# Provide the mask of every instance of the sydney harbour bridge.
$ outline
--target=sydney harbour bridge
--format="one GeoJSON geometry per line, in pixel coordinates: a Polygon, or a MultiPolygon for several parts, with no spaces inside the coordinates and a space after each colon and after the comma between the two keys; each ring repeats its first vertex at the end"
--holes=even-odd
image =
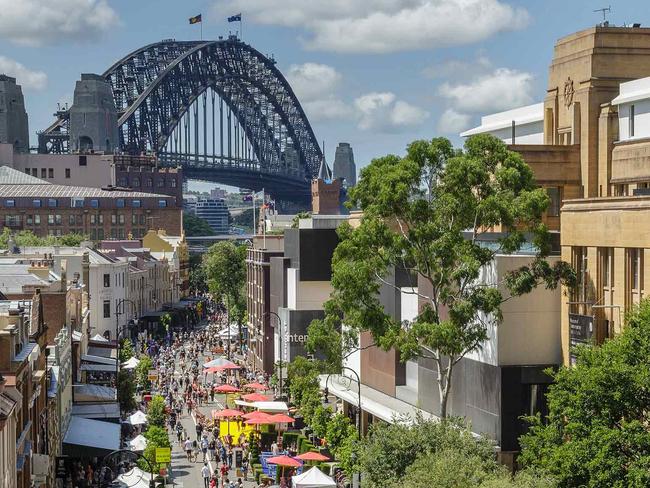
{"type": "MultiPolygon", "coordinates": [[[[155,154],[162,166],[182,166],[186,178],[210,181],[257,190],[264,188],[278,199],[303,201],[308,197],[310,180],[318,173],[322,152],[308,120],[295,94],[273,61],[249,45],[232,36],[214,41],[185,41],[167,40],[151,44],[134,51],[118,61],[102,74],[111,87],[118,114],[119,150],[128,154],[155,154]]],[[[69,110],[60,110],[54,123],[39,135],[39,151],[49,153],[63,153],[69,150],[69,110]]]]}

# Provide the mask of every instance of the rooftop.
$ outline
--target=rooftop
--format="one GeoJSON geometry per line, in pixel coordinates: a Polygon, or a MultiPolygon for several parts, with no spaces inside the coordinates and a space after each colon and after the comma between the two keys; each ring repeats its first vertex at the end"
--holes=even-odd
{"type": "Polygon", "coordinates": [[[471,135],[483,133],[506,128],[511,126],[513,121],[518,126],[539,122],[543,121],[543,103],[537,103],[531,105],[520,107],[514,109],[487,115],[481,117],[481,125],[461,133],[460,137],[467,137],[471,135]]]}

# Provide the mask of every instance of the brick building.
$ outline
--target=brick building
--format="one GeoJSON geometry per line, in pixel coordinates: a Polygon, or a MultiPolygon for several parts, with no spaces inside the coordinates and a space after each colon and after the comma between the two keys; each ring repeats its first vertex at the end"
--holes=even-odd
{"type": "Polygon", "coordinates": [[[31,176],[3,165],[0,169],[0,221],[4,226],[14,230],[30,230],[39,236],[52,235],[62,235],[75,232],[88,235],[91,240],[114,239],[123,239],[130,235],[141,238],[149,228],[163,228],[171,235],[180,235],[182,226],[182,209],[177,206],[175,197],[118,189],[104,189],[58,185],[31,176]]]}

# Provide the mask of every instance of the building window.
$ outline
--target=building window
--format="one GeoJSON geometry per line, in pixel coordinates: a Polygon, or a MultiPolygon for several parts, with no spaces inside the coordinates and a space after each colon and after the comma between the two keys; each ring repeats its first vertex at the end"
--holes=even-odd
{"type": "Polygon", "coordinates": [[[123,199],[117,199],[116,204],[117,208],[124,208],[125,206],[125,200],[123,199]]]}
{"type": "Polygon", "coordinates": [[[161,208],[163,208],[167,207],[167,201],[165,200],[159,200],[158,202],[158,206],[161,208]]]}
{"type": "Polygon", "coordinates": [[[173,177],[170,181],[170,187],[175,188],[176,188],[177,184],[177,180],[174,178],[173,177]]]}
{"type": "Polygon", "coordinates": [[[111,307],[110,304],[110,300],[104,300],[103,303],[103,314],[104,318],[110,318],[110,311],[111,307]]]}
{"type": "Polygon", "coordinates": [[[119,180],[119,186],[123,187],[127,187],[128,185],[128,178],[125,176],[121,176],[119,180]]]}
{"type": "Polygon", "coordinates": [[[47,177],[47,172],[46,168],[41,168],[41,178],[44,179],[47,177]]]}
{"type": "Polygon", "coordinates": [[[99,214],[98,217],[99,220],[98,220],[100,224],[103,224],[104,222],[104,216],[103,214],[99,214]]]}
{"type": "Polygon", "coordinates": [[[33,177],[37,177],[38,175],[38,169],[36,168],[32,168],[32,175],[33,177]]]}
{"type": "Polygon", "coordinates": [[[48,178],[54,178],[54,172],[53,168],[49,168],[48,171],[48,178]]]}
{"type": "Polygon", "coordinates": [[[111,228],[111,237],[112,239],[116,239],[117,237],[117,230],[115,228],[111,228]]]}
{"type": "Polygon", "coordinates": [[[140,179],[139,177],[134,177],[133,180],[133,187],[140,187],[141,184],[140,179]]]}
{"type": "Polygon", "coordinates": [[[91,198],[90,203],[91,208],[99,208],[99,200],[97,199],[92,199],[91,198]]]}
{"type": "Polygon", "coordinates": [[[152,187],[153,185],[153,179],[150,177],[148,177],[146,182],[146,186],[148,187],[152,187]]]}
{"type": "Polygon", "coordinates": [[[550,200],[549,206],[546,214],[550,217],[558,217],[560,214],[561,199],[560,196],[560,187],[551,187],[546,189],[550,200]]]}
{"type": "Polygon", "coordinates": [[[91,229],[90,234],[91,240],[93,240],[93,241],[97,239],[97,232],[95,228],[91,229]]]}
{"type": "Polygon", "coordinates": [[[132,214],[132,222],[130,222],[134,225],[137,224],[137,216],[136,214],[132,214]]]}
{"type": "Polygon", "coordinates": [[[603,282],[603,286],[608,289],[612,289],[614,286],[614,252],[613,248],[604,248],[601,250],[602,262],[603,282]]]}
{"type": "Polygon", "coordinates": [[[106,273],[104,274],[103,275],[103,281],[105,289],[110,287],[110,274],[106,273]]]}
{"type": "Polygon", "coordinates": [[[69,179],[71,176],[71,172],[70,168],[65,168],[65,178],[69,179]]]}
{"type": "Polygon", "coordinates": [[[111,214],[111,224],[115,225],[116,223],[117,225],[117,215],[115,214],[111,214]]]}
{"type": "Polygon", "coordinates": [[[635,106],[633,103],[629,108],[629,137],[634,137],[635,135],[635,106]]]}
{"type": "Polygon", "coordinates": [[[141,200],[132,200],[132,207],[135,208],[141,208],[141,200]]]}
{"type": "Polygon", "coordinates": [[[30,168],[25,168],[25,172],[28,176],[29,174],[30,176],[31,172],[30,168]]]}
{"type": "Polygon", "coordinates": [[[162,188],[163,187],[165,186],[165,180],[161,178],[157,182],[157,186],[162,188]]]}
{"type": "Polygon", "coordinates": [[[84,199],[82,198],[72,198],[71,203],[73,208],[83,208],[84,206],[84,199]]]}
{"type": "Polygon", "coordinates": [[[119,214],[118,219],[119,217],[119,224],[124,224],[125,222],[125,216],[123,214],[119,214]]]}
{"type": "Polygon", "coordinates": [[[141,214],[140,217],[140,225],[145,225],[146,223],[146,218],[145,214],[141,214]]]}
{"type": "Polygon", "coordinates": [[[97,239],[99,240],[103,240],[104,238],[104,230],[101,228],[100,227],[97,231],[97,239]]]}
{"type": "Polygon", "coordinates": [[[27,215],[26,220],[27,225],[32,225],[33,223],[33,216],[31,215],[27,215]]]}
{"type": "Polygon", "coordinates": [[[42,203],[40,199],[34,199],[32,202],[33,207],[36,208],[40,208],[42,203]]]}
{"type": "Polygon", "coordinates": [[[48,207],[52,208],[56,208],[57,206],[57,199],[53,199],[52,198],[48,199],[48,207]]]}
{"type": "Polygon", "coordinates": [[[628,250],[628,260],[629,266],[630,286],[633,291],[641,291],[643,288],[642,277],[643,267],[643,249],[633,248],[628,250]]]}
{"type": "MultiPolygon", "coordinates": [[[[83,225],[83,217],[81,214],[77,214],[76,217],[76,225],[80,226],[83,225]]],[[[82,233],[80,229],[79,233],[82,233]]]]}
{"type": "Polygon", "coordinates": [[[94,225],[95,223],[96,225],[96,216],[95,214],[91,214],[90,217],[90,223],[94,225]]]}
{"type": "Polygon", "coordinates": [[[55,218],[53,214],[49,214],[48,217],[48,225],[54,225],[55,218]]]}
{"type": "Polygon", "coordinates": [[[73,214],[69,214],[69,225],[71,225],[71,226],[75,224],[75,216],[73,214]]]}
{"type": "Polygon", "coordinates": [[[62,225],[62,216],[60,214],[56,214],[55,217],[56,226],[57,225],[62,225]]]}
{"type": "Polygon", "coordinates": [[[87,164],[87,156],[85,155],[80,155],[79,158],[79,166],[86,166],[87,164]]]}
{"type": "Polygon", "coordinates": [[[123,228],[119,228],[118,231],[118,239],[124,239],[125,235],[124,234],[124,230],[123,228]]]}
{"type": "Polygon", "coordinates": [[[15,200],[11,199],[9,199],[5,201],[5,206],[8,207],[15,207],[15,200]]]}
{"type": "Polygon", "coordinates": [[[41,218],[39,214],[35,214],[34,217],[34,224],[36,225],[40,225],[41,223],[41,218]]]}

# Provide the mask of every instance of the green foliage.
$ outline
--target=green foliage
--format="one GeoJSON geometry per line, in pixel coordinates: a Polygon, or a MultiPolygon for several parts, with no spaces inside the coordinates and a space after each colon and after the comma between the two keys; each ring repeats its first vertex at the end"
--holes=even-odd
{"type": "Polygon", "coordinates": [[[148,373],[153,367],[153,363],[150,357],[146,355],[142,355],[139,359],[140,361],[135,370],[136,378],[137,383],[146,391],[149,391],[151,387],[151,383],[148,377],[148,373]]]}
{"type": "Polygon", "coordinates": [[[384,349],[397,348],[405,360],[425,355],[433,358],[439,372],[438,383],[442,417],[446,416],[453,368],[466,354],[479,348],[487,336],[487,329],[501,320],[501,304],[510,297],[527,293],[540,284],[552,290],[561,282],[571,286],[576,277],[568,264],[561,262],[551,266],[545,259],[550,249],[550,236],[541,218],[550,201],[544,189],[536,187],[532,171],[519,154],[508,150],[505,144],[488,134],[468,138],[464,150],[454,150],[447,139],[420,140],[409,144],[405,158],[391,155],[376,159],[362,169],[360,181],[350,192],[349,204],[363,210],[360,226],[343,225],[338,230],[340,241],[332,260],[332,294],[325,306],[326,318],[310,325],[307,348],[324,352],[331,367],[339,366],[344,355],[358,347],[359,332],[369,331],[375,343],[384,349]],[[390,276],[397,269],[407,270],[414,287],[419,279],[428,286],[418,293],[425,304],[408,328],[387,313],[379,299],[381,286],[391,287],[390,276]],[[514,253],[526,245],[531,240],[536,252],[527,265],[512,271],[502,283],[476,285],[484,268],[492,263],[496,255],[514,253]],[[500,226],[508,231],[489,243],[485,240],[485,234],[500,226]]]}
{"type": "Polygon", "coordinates": [[[133,376],[130,371],[122,370],[118,374],[118,392],[120,408],[122,412],[129,412],[135,409],[137,405],[135,398],[135,385],[133,376]]]}
{"type": "Polygon", "coordinates": [[[133,345],[130,339],[126,338],[121,341],[120,348],[120,353],[119,358],[120,362],[125,362],[132,358],[135,354],[134,352],[133,345]]]}
{"type": "Polygon", "coordinates": [[[287,367],[287,372],[290,396],[293,402],[298,408],[304,419],[307,424],[311,425],[313,420],[313,416],[317,408],[321,406],[322,400],[319,384],[318,375],[322,372],[318,362],[312,361],[305,357],[299,356],[294,359],[287,367]]]}
{"type": "Polygon", "coordinates": [[[249,208],[244,210],[239,214],[232,218],[232,225],[243,228],[244,230],[248,230],[252,232],[253,226],[254,228],[253,221],[253,208],[249,208]]]}
{"type": "Polygon", "coordinates": [[[54,245],[78,247],[81,242],[88,240],[88,236],[76,233],[72,233],[60,236],[50,236],[42,237],[36,236],[31,230],[22,230],[14,233],[10,228],[3,227],[0,237],[0,248],[7,249],[9,238],[13,235],[14,242],[18,247],[29,246],[50,246],[54,245]]]}
{"type": "Polygon", "coordinates": [[[548,472],[559,480],[561,486],[574,487],[650,487],[650,433],[648,429],[648,406],[650,402],[650,301],[644,299],[639,306],[627,316],[627,324],[621,335],[607,341],[601,346],[584,346],[577,349],[577,362],[575,367],[561,369],[554,374],[555,383],[550,387],[548,395],[549,417],[543,420],[538,417],[528,419],[532,425],[530,432],[521,438],[522,452],[520,459],[524,464],[548,472]]]}
{"type": "Polygon", "coordinates": [[[291,228],[298,228],[299,224],[299,220],[302,219],[308,218],[311,216],[310,212],[304,211],[302,211],[297,214],[296,214],[292,220],[291,228]]]}
{"type": "Polygon", "coordinates": [[[183,212],[183,229],[187,237],[198,236],[211,236],[216,235],[214,231],[206,220],[191,213],[183,212]]]}
{"type": "Polygon", "coordinates": [[[322,438],[327,435],[328,424],[332,418],[332,410],[328,407],[324,407],[323,405],[319,405],[314,411],[311,419],[310,426],[313,432],[317,437],[322,438]]]}
{"type": "Polygon", "coordinates": [[[240,324],[244,321],[246,309],[246,296],[245,292],[246,270],[245,260],[247,249],[245,245],[237,245],[231,242],[220,242],[212,245],[202,259],[206,272],[208,287],[210,292],[223,300],[227,307],[230,317],[240,324]]]}
{"type": "MultiPolygon", "coordinates": [[[[150,426],[143,435],[147,440],[147,446],[142,454],[151,464],[156,472],[166,465],[155,463],[155,449],[158,447],[165,447],[170,448],[171,446],[167,432],[163,427],[155,426],[150,426]]],[[[145,471],[149,471],[149,465],[139,459],[138,463],[139,467],[145,471]]]]}
{"type": "Polygon", "coordinates": [[[203,293],[208,291],[206,271],[203,266],[202,254],[192,253],[189,260],[190,271],[189,280],[189,285],[191,290],[196,293],[203,293]]]}
{"type": "Polygon", "coordinates": [[[164,428],[165,426],[166,419],[165,402],[163,397],[159,395],[155,395],[149,403],[147,410],[147,420],[150,427],[153,426],[164,428]]]}
{"type": "Polygon", "coordinates": [[[325,437],[327,441],[328,445],[335,456],[339,457],[339,451],[350,439],[354,439],[357,435],[356,428],[350,423],[350,419],[345,415],[341,413],[337,413],[331,417],[327,423],[327,429],[325,437]]]}
{"type": "Polygon", "coordinates": [[[171,328],[172,318],[171,314],[168,313],[164,313],[160,318],[160,322],[161,324],[164,328],[166,332],[169,332],[170,326],[171,328]]]}

